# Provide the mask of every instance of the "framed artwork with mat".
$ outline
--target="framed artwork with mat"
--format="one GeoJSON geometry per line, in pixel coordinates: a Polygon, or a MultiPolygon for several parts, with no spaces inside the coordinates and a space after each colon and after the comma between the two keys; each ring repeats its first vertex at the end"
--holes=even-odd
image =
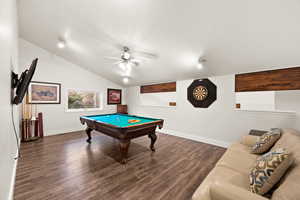
{"type": "Polygon", "coordinates": [[[40,82],[33,81],[29,84],[28,93],[28,101],[26,101],[30,104],[60,104],[61,102],[61,85],[60,83],[40,82]]]}

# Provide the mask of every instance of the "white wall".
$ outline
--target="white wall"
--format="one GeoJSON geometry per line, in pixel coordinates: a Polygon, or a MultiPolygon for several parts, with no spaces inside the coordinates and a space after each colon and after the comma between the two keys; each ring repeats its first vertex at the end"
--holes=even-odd
{"type": "Polygon", "coordinates": [[[83,115],[89,115],[116,112],[116,105],[107,105],[107,97],[106,99],[107,88],[114,88],[123,89],[123,103],[125,103],[124,89],[120,86],[97,75],[81,67],[71,63],[37,46],[22,39],[19,40],[20,46],[19,52],[20,56],[20,70],[29,65],[34,58],[38,57],[39,61],[36,72],[33,78],[36,81],[61,83],[61,92],[62,98],[61,104],[39,105],[37,108],[39,112],[43,112],[44,122],[44,129],[45,135],[50,135],[80,130],[86,128],[80,124],[79,117],[83,115]],[[95,90],[103,92],[104,108],[102,111],[72,112],[66,112],[66,90],[71,88],[95,90]]]}
{"type": "Polygon", "coordinates": [[[144,106],[154,106],[169,107],[169,102],[176,102],[176,92],[164,92],[162,93],[144,93],[139,95],[140,97],[140,104],[144,106]]]}
{"type": "Polygon", "coordinates": [[[300,130],[300,91],[298,90],[290,90],[286,91],[276,91],[275,96],[276,105],[276,109],[279,110],[295,111],[297,116],[297,120],[295,126],[296,129],[300,130]]]}
{"type": "MultiPolygon", "coordinates": [[[[12,125],[11,108],[12,108],[10,103],[11,101],[10,89],[11,85],[10,83],[11,71],[13,69],[17,72],[18,59],[17,42],[18,42],[17,37],[18,33],[17,24],[16,0],[1,0],[0,3],[0,89],[1,93],[0,104],[0,152],[0,178],[1,182],[0,187],[0,199],[3,200],[11,199],[13,188],[15,174],[15,170],[16,162],[14,158],[16,155],[16,140],[14,134],[12,125]]],[[[15,122],[17,125],[17,132],[18,130],[18,113],[17,106],[14,106],[15,122]]]]}
{"type": "Polygon", "coordinates": [[[165,120],[164,129],[165,132],[215,144],[225,146],[234,141],[238,140],[243,135],[247,135],[250,129],[262,129],[267,130],[272,127],[295,127],[296,121],[296,115],[287,113],[257,112],[239,111],[235,110],[234,74],[225,76],[211,77],[210,80],[214,82],[218,87],[217,94],[217,100],[208,109],[200,108],[195,108],[187,101],[187,88],[192,82],[192,80],[177,81],[177,106],[170,108],[141,106],[139,99],[139,87],[131,87],[127,89],[127,101],[130,114],[135,114],[145,116],[161,118],[165,120]]]}
{"type": "Polygon", "coordinates": [[[270,111],[275,110],[275,91],[260,91],[258,92],[237,92],[236,95],[236,103],[239,103],[241,107],[240,109],[243,110],[270,111]]]}

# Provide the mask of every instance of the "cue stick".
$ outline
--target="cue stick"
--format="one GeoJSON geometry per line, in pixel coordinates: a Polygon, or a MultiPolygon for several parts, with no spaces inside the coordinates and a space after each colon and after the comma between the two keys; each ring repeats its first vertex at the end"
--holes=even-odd
{"type": "Polygon", "coordinates": [[[28,123],[28,119],[26,119],[26,141],[28,139],[29,129],[28,123]]]}
{"type": "Polygon", "coordinates": [[[34,128],[35,126],[34,131],[34,135],[35,137],[39,137],[38,129],[39,125],[38,122],[39,122],[37,118],[34,122],[34,128]]]}
{"type": "Polygon", "coordinates": [[[29,114],[28,108],[29,110],[28,104],[25,104],[26,110],[25,120],[26,119],[28,119],[28,112],[29,114]]]}
{"type": "Polygon", "coordinates": [[[41,111],[40,113],[38,113],[39,128],[39,136],[42,137],[44,136],[43,127],[43,115],[41,111]]]}
{"type": "Polygon", "coordinates": [[[28,119],[32,119],[32,114],[33,108],[32,104],[28,104],[30,105],[30,118],[28,119]]]}
{"type": "Polygon", "coordinates": [[[25,114],[24,103],[22,103],[22,104],[22,117],[23,119],[25,114]]]}
{"type": "Polygon", "coordinates": [[[23,103],[24,107],[22,108],[24,108],[24,112],[23,119],[26,119],[26,105],[27,104],[23,103]]]}

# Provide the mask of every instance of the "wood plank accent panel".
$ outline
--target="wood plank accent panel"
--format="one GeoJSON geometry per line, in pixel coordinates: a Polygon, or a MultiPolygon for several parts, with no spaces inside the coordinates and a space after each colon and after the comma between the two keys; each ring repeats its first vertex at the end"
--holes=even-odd
{"type": "Polygon", "coordinates": [[[129,162],[125,165],[121,165],[116,161],[120,155],[118,149],[116,148],[118,144],[112,138],[96,132],[92,144],[87,144],[85,132],[84,131],[46,137],[42,140],[32,143],[23,143],[21,146],[21,157],[18,162],[14,195],[14,200],[96,200],[132,200],[136,199],[149,200],[190,200],[193,193],[214,166],[226,149],[211,145],[177,137],[163,134],[159,134],[159,138],[156,145],[157,149],[156,153],[149,152],[149,140],[146,136],[138,138],[132,142],[129,152],[129,162]]]}
{"type": "Polygon", "coordinates": [[[150,85],[145,85],[140,87],[140,93],[151,93],[168,92],[176,92],[176,82],[171,82],[167,83],[163,83],[150,85]]]}
{"type": "Polygon", "coordinates": [[[265,71],[249,73],[235,75],[235,91],[237,92],[256,91],[266,91],[289,90],[300,90],[300,67],[292,67],[294,68],[289,68],[274,70],[265,71]]]}

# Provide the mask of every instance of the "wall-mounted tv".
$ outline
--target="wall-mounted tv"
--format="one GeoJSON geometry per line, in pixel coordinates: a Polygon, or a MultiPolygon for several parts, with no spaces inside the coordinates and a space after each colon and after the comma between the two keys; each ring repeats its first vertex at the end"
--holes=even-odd
{"type": "Polygon", "coordinates": [[[12,89],[14,90],[16,87],[15,95],[13,95],[12,100],[12,104],[16,104],[17,105],[21,103],[28,89],[29,83],[30,83],[35,72],[36,67],[38,62],[38,58],[37,58],[33,60],[31,65],[29,69],[26,69],[21,75],[19,79],[18,74],[14,74],[16,73],[12,72],[12,89]]]}

